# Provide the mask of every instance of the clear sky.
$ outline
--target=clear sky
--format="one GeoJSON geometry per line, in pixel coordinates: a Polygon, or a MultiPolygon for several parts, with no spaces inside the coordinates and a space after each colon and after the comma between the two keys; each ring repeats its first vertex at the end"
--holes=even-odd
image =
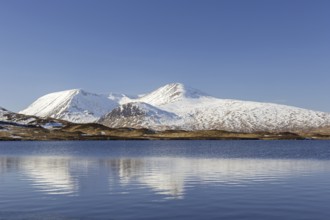
{"type": "Polygon", "coordinates": [[[256,101],[271,102],[330,112],[330,0],[324,0],[186,0],[19,0],[0,0],[0,106],[15,111],[23,109],[38,97],[51,92],[77,88],[96,93],[105,93],[114,92],[132,94],[145,93],[171,82],[180,82],[220,98],[229,98],[256,101]]]}

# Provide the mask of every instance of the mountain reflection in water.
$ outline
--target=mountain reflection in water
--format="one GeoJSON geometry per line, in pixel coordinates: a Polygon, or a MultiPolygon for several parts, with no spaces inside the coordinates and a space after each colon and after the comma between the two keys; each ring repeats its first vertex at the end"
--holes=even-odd
{"type": "Polygon", "coordinates": [[[326,160],[292,159],[280,159],[216,158],[154,157],[121,158],[73,157],[48,157],[44,156],[28,157],[6,157],[2,156],[0,159],[0,174],[4,175],[12,173],[17,173],[22,176],[22,180],[25,184],[29,184],[35,190],[47,194],[55,194],[78,195],[94,193],[107,194],[118,193],[119,190],[123,193],[134,193],[134,190],[127,191],[127,187],[135,189],[148,189],[156,194],[163,195],[167,198],[178,199],[184,198],[186,187],[189,187],[204,183],[228,184],[240,186],[255,182],[271,182],[275,184],[285,178],[291,178],[295,176],[309,175],[314,172],[330,172],[330,161],[326,160]]]}

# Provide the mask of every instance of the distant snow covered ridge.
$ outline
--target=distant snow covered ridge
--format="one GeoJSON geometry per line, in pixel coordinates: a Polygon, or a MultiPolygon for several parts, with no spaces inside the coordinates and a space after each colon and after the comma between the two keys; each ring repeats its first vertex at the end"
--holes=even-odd
{"type": "Polygon", "coordinates": [[[3,121],[7,120],[7,116],[6,115],[9,111],[4,108],[0,107],[0,121],[3,121]]]}
{"type": "Polygon", "coordinates": [[[98,95],[86,92],[82,90],[71,90],[49,94],[40,98],[27,108],[19,113],[47,117],[52,117],[80,123],[97,122],[110,127],[117,127],[146,128],[157,130],[173,129],[196,130],[208,130],[212,129],[242,132],[275,131],[281,132],[288,131],[306,130],[330,125],[330,114],[322,112],[314,111],[288,106],[269,103],[252,102],[226,99],[218,99],[196,89],[191,88],[179,83],[173,83],[164,86],[150,93],[143,95],[132,97],[122,94],[98,95]]]}
{"type": "Polygon", "coordinates": [[[35,118],[37,117],[29,117],[17,114],[10,111],[2,107],[0,107],[0,122],[10,122],[22,124],[30,124],[28,123],[32,122],[36,120],[35,118]]]}
{"type": "Polygon", "coordinates": [[[28,124],[35,121],[37,119],[34,117],[28,117],[21,115],[17,114],[7,110],[7,109],[0,107],[0,121],[5,122],[11,122],[15,123],[24,124],[22,125],[28,124]]]}
{"type": "Polygon", "coordinates": [[[59,128],[65,126],[60,122],[55,121],[57,120],[46,118],[48,119],[41,119],[35,116],[30,116],[22,114],[18,114],[7,110],[1,107],[0,108],[0,124],[12,124],[18,126],[40,126],[44,128],[49,129],[59,128]]]}

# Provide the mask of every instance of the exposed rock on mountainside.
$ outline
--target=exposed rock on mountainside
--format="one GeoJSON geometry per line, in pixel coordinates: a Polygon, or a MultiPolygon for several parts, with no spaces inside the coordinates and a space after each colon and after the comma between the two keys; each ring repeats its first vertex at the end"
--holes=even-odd
{"type": "Polygon", "coordinates": [[[177,128],[173,125],[180,119],[176,114],[169,112],[164,111],[160,109],[156,108],[151,105],[144,103],[138,102],[133,103],[128,103],[120,106],[110,112],[103,117],[99,121],[101,122],[109,127],[114,127],[118,128],[123,127],[146,128],[158,130],[174,129],[177,128]],[[170,126],[170,122],[172,122],[170,126]]]}

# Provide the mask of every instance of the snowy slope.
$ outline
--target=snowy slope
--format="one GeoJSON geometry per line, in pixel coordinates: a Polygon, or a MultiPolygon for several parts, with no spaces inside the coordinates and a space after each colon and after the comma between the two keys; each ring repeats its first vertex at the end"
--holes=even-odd
{"type": "MultiPolygon", "coordinates": [[[[131,115],[119,114],[113,115],[110,113],[99,121],[103,124],[112,127],[139,127],[143,126],[151,129],[162,130],[167,128],[171,128],[191,130],[207,130],[212,129],[242,132],[275,131],[288,131],[307,130],[312,128],[330,125],[330,114],[277,104],[242,101],[223,99],[218,99],[179,83],[175,83],[166,85],[138,99],[131,100],[138,103],[146,103],[161,111],[175,115],[168,120],[164,120],[160,123],[150,118],[150,113],[145,115],[142,120],[139,115],[139,121],[131,115]]],[[[146,107],[143,111],[144,105],[139,105],[140,111],[149,112],[146,107]]],[[[134,106],[125,106],[126,110],[130,107],[134,106]]],[[[156,118],[155,113],[151,117],[156,118]]]]}
{"type": "Polygon", "coordinates": [[[86,92],[80,89],[73,89],[75,90],[70,90],[48,94],[38,99],[33,103],[26,109],[20,112],[22,114],[39,116],[40,117],[51,117],[66,120],[72,122],[86,123],[93,122],[97,120],[103,115],[107,113],[118,106],[119,106],[118,101],[122,98],[117,95],[99,95],[86,92]]]}
{"type": "Polygon", "coordinates": [[[326,113],[318,112],[292,107],[268,103],[249,102],[233,100],[224,100],[204,97],[199,99],[186,99],[179,102],[163,106],[163,109],[170,112],[174,112],[183,119],[182,127],[189,130],[215,129],[231,131],[247,132],[268,131],[286,131],[305,130],[311,128],[323,126],[330,124],[330,115],[326,113]]]}

